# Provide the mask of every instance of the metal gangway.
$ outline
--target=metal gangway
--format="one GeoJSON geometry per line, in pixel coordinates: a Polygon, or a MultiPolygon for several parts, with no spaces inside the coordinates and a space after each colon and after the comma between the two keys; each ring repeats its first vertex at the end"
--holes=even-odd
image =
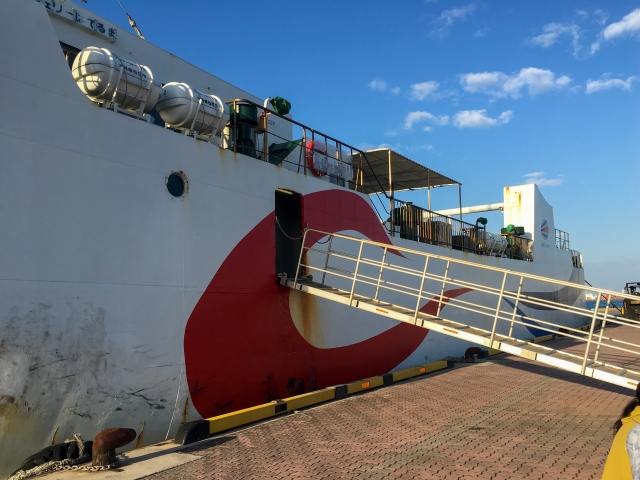
{"type": "Polygon", "coordinates": [[[624,367],[640,359],[640,344],[628,342],[628,328],[640,329],[640,321],[618,317],[616,307],[612,307],[609,299],[611,295],[638,300],[638,296],[628,295],[583,285],[491,266],[447,256],[438,255],[355,237],[307,228],[304,233],[295,277],[279,274],[281,285],[372,313],[572,372],[635,390],[640,380],[640,373],[624,367]],[[559,350],[535,343],[535,337],[558,333],[571,339],[570,346],[559,350]],[[597,299],[594,311],[581,306],[577,299],[585,297],[586,292],[596,292],[597,299]],[[469,281],[469,278],[480,278],[481,282],[469,281]]]}

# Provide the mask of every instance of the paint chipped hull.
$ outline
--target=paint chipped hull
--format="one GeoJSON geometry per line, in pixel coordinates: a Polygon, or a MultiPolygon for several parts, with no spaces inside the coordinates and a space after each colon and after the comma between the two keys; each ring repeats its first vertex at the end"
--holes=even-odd
{"type": "MultiPolygon", "coordinates": [[[[384,234],[367,198],[317,179],[233,153],[94,106],[77,90],[60,51],[59,40],[101,44],[102,39],[72,29],[51,19],[40,3],[21,0],[8,0],[2,20],[0,91],[6,92],[0,112],[0,148],[4,173],[0,177],[0,245],[0,372],[0,476],[6,476],[34,451],[78,433],[89,439],[103,428],[128,427],[138,431],[137,447],[172,437],[183,422],[240,408],[453,355],[460,355],[468,344],[394,322],[349,311],[343,307],[278,288],[274,276],[274,189],[283,187],[303,194],[306,214],[311,226],[376,237],[384,234]],[[189,193],[176,200],[165,189],[165,177],[173,171],[184,171],[189,181],[189,193]]],[[[480,262],[566,280],[573,275],[581,283],[583,271],[572,268],[570,257],[552,265],[467,255],[480,262]]],[[[109,48],[128,50],[127,42],[169,64],[163,78],[181,78],[170,70],[180,67],[193,79],[204,73],[144,44],[122,32],[118,42],[109,48]]],[[[462,258],[462,253],[394,238],[397,244],[462,258]]],[[[215,79],[225,98],[253,97],[215,79]]]]}

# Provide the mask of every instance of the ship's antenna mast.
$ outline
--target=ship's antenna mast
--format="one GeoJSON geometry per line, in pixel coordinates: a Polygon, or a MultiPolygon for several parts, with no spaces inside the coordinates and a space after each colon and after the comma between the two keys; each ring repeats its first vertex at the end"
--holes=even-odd
{"type": "Polygon", "coordinates": [[[126,15],[128,19],[130,25],[141,39],[146,40],[140,30],[137,26],[136,22],[133,19],[128,13],[123,5],[120,0],[118,0],[118,2],[122,8],[126,15]]]}

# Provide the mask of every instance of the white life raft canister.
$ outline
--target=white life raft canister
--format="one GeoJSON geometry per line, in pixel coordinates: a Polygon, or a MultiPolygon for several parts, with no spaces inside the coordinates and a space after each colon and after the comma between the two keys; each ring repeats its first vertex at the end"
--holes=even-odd
{"type": "Polygon", "coordinates": [[[224,104],[218,97],[200,92],[183,83],[173,82],[164,85],[161,96],[155,108],[164,122],[172,128],[182,128],[192,130],[199,135],[216,135],[220,134],[229,120],[229,116],[224,110],[224,104]]]}
{"type": "Polygon", "coordinates": [[[143,114],[149,111],[156,105],[161,93],[161,87],[154,78],[151,70],[147,67],[124,59],[112,53],[108,49],[89,46],[82,50],[76,57],[72,66],[72,74],[78,86],[85,95],[95,102],[115,101],[120,108],[137,112],[144,102],[143,114]]]}

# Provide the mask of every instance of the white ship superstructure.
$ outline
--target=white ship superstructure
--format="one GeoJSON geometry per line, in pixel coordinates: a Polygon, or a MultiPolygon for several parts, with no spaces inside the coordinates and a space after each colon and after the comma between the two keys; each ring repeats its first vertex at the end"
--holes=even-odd
{"type": "MultiPolygon", "coordinates": [[[[311,129],[278,110],[276,98],[266,103],[70,2],[7,0],[2,4],[0,147],[3,169],[0,178],[0,254],[0,477],[10,474],[27,455],[80,431],[88,439],[104,428],[127,427],[138,431],[137,447],[172,437],[182,423],[405,367],[463,353],[470,344],[280,287],[276,277],[299,259],[287,246],[308,226],[484,264],[584,284],[581,255],[569,249],[568,237],[554,227],[553,210],[533,184],[504,188],[504,223],[524,228],[523,235],[489,234],[481,223],[471,224],[400,201],[399,190],[458,183],[389,150],[363,152],[311,129]]],[[[584,304],[584,295],[568,289],[537,293],[571,305],[584,304]]],[[[553,320],[575,327],[580,320],[567,314],[553,320]]],[[[461,279],[470,274],[462,270],[451,273],[461,279]]],[[[489,284],[496,279],[468,279],[489,284]]]]}

